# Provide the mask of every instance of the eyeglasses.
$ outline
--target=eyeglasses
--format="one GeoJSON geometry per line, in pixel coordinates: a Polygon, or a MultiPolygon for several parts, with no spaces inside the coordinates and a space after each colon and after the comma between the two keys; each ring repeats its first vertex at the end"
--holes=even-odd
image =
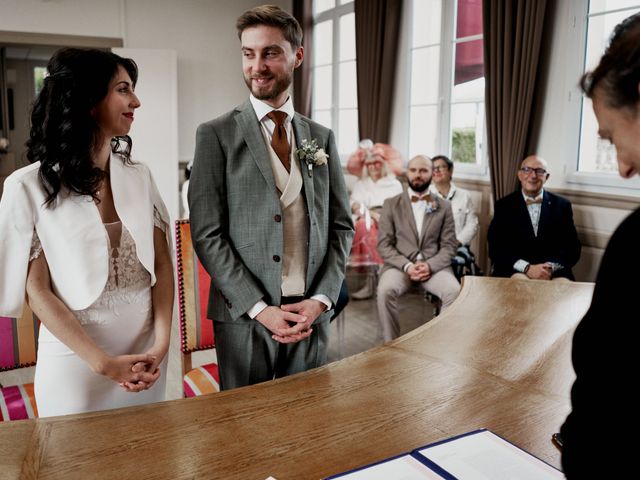
{"type": "Polygon", "coordinates": [[[535,175],[539,177],[543,177],[547,175],[547,171],[545,169],[541,168],[536,168],[528,167],[529,166],[520,168],[520,171],[527,175],[531,173],[535,173],[535,175]]]}
{"type": "Polygon", "coordinates": [[[432,168],[433,172],[448,171],[448,167],[444,166],[435,166],[432,168]]]}

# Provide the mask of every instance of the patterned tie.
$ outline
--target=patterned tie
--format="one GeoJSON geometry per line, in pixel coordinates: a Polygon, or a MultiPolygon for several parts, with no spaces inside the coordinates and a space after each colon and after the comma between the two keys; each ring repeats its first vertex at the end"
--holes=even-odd
{"type": "Polygon", "coordinates": [[[285,112],[273,110],[266,115],[276,124],[272,137],[271,145],[287,171],[290,172],[289,144],[284,123],[287,116],[285,112]]]}
{"type": "Polygon", "coordinates": [[[526,200],[526,205],[538,204],[542,204],[542,196],[539,196],[534,199],[535,198],[527,197],[526,200]]]}
{"type": "Polygon", "coordinates": [[[421,196],[421,197],[414,195],[411,196],[411,202],[414,203],[420,201],[430,202],[431,201],[431,197],[430,194],[426,194],[428,195],[421,196]]]}

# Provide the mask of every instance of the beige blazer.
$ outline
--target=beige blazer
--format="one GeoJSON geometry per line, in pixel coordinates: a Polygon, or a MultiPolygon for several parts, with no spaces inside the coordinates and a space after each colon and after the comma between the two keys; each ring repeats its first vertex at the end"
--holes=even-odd
{"type": "MultiPolygon", "coordinates": [[[[98,298],[107,282],[109,269],[108,237],[97,208],[91,197],[61,192],[53,207],[44,207],[46,195],[38,179],[39,162],[18,170],[6,179],[0,206],[0,315],[14,317],[21,314],[24,306],[26,279],[33,233],[35,229],[47,258],[54,293],[72,310],[80,310],[89,307],[98,298]]],[[[140,163],[125,165],[119,155],[112,154],[110,162],[111,183],[115,207],[119,217],[134,239],[139,260],[152,277],[152,285],[155,285],[153,232],[154,226],[153,212],[155,207],[163,220],[169,227],[169,215],[147,166],[140,163]]],[[[170,238],[170,229],[167,227],[167,242],[170,238]]]]}
{"type": "Polygon", "coordinates": [[[392,267],[402,270],[407,263],[414,262],[420,252],[434,273],[450,266],[457,248],[457,244],[454,221],[450,202],[440,198],[435,198],[437,205],[436,210],[430,213],[425,213],[421,235],[418,235],[417,229],[410,200],[406,191],[385,201],[378,225],[378,251],[384,262],[383,271],[392,267]]]}

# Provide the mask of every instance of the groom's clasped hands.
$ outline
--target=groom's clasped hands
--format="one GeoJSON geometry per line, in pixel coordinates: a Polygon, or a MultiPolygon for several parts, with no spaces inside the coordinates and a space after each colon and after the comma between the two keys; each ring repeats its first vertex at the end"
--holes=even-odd
{"type": "Polygon", "coordinates": [[[306,299],[299,302],[280,306],[269,306],[262,310],[255,318],[270,331],[273,333],[272,338],[281,343],[296,343],[310,336],[313,330],[311,326],[316,319],[328,308],[320,301],[313,299],[306,299]]]}

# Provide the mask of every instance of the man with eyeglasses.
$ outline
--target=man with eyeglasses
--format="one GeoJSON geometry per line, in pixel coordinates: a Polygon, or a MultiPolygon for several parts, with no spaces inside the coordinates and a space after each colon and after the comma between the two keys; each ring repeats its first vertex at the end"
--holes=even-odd
{"type": "Polygon", "coordinates": [[[581,247],[574,224],[571,203],[566,199],[544,190],[543,186],[550,176],[546,161],[534,154],[524,159],[518,172],[521,189],[497,201],[495,205],[495,213],[488,232],[489,254],[492,261],[492,276],[544,280],[575,280],[572,269],[580,257],[581,247]]]}
{"type": "Polygon", "coordinates": [[[478,271],[474,256],[470,248],[470,244],[478,232],[479,224],[478,218],[474,208],[470,192],[456,186],[452,180],[454,166],[454,162],[446,156],[442,155],[432,157],[433,171],[433,181],[430,187],[431,193],[450,202],[452,209],[458,246],[456,253],[452,261],[452,266],[454,273],[459,280],[467,273],[477,274],[478,271]]]}

